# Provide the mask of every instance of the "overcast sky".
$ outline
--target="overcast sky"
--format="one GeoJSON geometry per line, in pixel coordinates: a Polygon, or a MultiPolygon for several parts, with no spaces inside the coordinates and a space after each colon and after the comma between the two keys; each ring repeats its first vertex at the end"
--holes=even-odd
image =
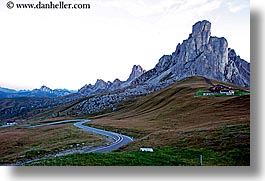
{"type": "MultiPolygon", "coordinates": [[[[250,62],[250,15],[249,0],[123,0],[75,0],[74,2],[91,4],[90,10],[32,10],[6,9],[6,1],[0,1],[0,59],[1,63],[0,78],[0,86],[18,89],[33,89],[45,85],[53,89],[58,88],[64,88],[76,90],[89,83],[94,84],[98,78],[107,81],[112,81],[116,78],[126,81],[134,64],[138,64],[147,70],[153,68],[163,54],[172,54],[178,44],[188,37],[192,30],[192,25],[198,21],[206,19],[212,23],[212,36],[225,37],[228,41],[229,47],[233,48],[242,58],[250,62]]],[[[33,0],[14,0],[14,2],[38,2],[33,0]]],[[[64,0],[65,3],[70,3],[74,0],[64,0]]],[[[53,0],[54,4],[60,1],[53,0]]]]}

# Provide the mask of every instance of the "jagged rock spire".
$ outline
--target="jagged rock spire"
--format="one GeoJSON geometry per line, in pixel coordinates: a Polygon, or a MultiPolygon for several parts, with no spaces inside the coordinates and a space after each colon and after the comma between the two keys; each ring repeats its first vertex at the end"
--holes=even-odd
{"type": "Polygon", "coordinates": [[[209,41],[211,34],[211,23],[209,21],[205,20],[201,21],[200,21],[194,24],[192,28],[192,33],[191,35],[195,40],[197,44],[197,49],[200,49],[202,45],[205,45],[209,43],[209,41]]]}
{"type": "Polygon", "coordinates": [[[128,79],[127,78],[127,82],[131,81],[137,78],[142,75],[142,74],[146,72],[140,65],[134,65],[132,69],[132,71],[128,79]]]}

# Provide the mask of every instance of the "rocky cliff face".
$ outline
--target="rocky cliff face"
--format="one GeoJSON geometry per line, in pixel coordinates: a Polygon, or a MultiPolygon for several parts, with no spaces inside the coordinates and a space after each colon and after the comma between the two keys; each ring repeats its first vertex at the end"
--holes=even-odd
{"type": "Polygon", "coordinates": [[[227,81],[228,82],[233,84],[240,85],[247,87],[251,86],[250,85],[250,64],[247,62],[241,59],[240,56],[237,56],[235,51],[234,50],[229,48],[228,51],[228,62],[226,67],[225,68],[225,77],[227,81]]]}
{"type": "Polygon", "coordinates": [[[220,38],[211,36],[211,23],[205,20],[196,23],[192,28],[192,33],[190,34],[188,39],[183,41],[182,44],[178,44],[176,50],[170,55],[165,55],[161,57],[157,65],[152,69],[148,71],[132,82],[133,86],[142,83],[148,83],[154,85],[158,84],[164,81],[172,82],[172,80],[176,81],[191,76],[201,76],[217,80],[234,84],[239,86],[250,87],[250,63],[249,63],[237,56],[234,50],[228,48],[228,43],[226,39],[222,37],[220,38]]]}
{"type": "Polygon", "coordinates": [[[134,65],[132,69],[132,71],[128,79],[127,78],[127,82],[129,82],[137,78],[142,75],[142,74],[146,72],[140,65],[134,65]]]}

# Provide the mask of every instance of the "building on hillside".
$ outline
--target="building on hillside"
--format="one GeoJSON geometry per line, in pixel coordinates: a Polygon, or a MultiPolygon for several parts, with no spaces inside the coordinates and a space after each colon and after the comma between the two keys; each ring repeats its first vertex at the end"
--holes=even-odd
{"type": "Polygon", "coordinates": [[[220,84],[216,84],[218,85],[215,85],[209,88],[208,90],[211,92],[216,93],[220,93],[220,91],[224,91],[235,90],[233,88],[220,84]]]}
{"type": "Polygon", "coordinates": [[[210,92],[205,92],[204,91],[203,96],[207,96],[219,94],[232,95],[234,95],[235,91],[235,89],[221,84],[216,84],[218,85],[215,85],[209,88],[208,91],[210,92]]]}
{"type": "Polygon", "coordinates": [[[140,148],[140,151],[145,152],[153,152],[153,149],[151,148],[140,148]]]}
{"type": "Polygon", "coordinates": [[[210,96],[215,94],[211,92],[210,92],[205,92],[204,91],[203,96],[210,96]]]}
{"type": "Polygon", "coordinates": [[[220,94],[230,95],[234,95],[234,90],[222,90],[221,89],[220,94]]]}
{"type": "Polygon", "coordinates": [[[6,125],[10,126],[17,125],[16,121],[14,120],[10,120],[6,122],[6,125]]]}

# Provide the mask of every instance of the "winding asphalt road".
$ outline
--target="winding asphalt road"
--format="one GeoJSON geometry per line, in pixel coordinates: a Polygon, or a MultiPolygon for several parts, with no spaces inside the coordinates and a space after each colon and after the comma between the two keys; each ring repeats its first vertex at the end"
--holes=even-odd
{"type": "Polygon", "coordinates": [[[85,151],[79,150],[74,150],[76,151],[69,150],[69,152],[65,152],[48,155],[45,156],[41,158],[31,159],[33,160],[19,161],[19,162],[7,165],[5,166],[16,166],[21,165],[35,161],[38,161],[44,158],[48,158],[56,156],[65,155],[78,152],[78,153],[82,153],[101,152],[109,152],[117,149],[122,146],[127,144],[133,141],[131,137],[124,135],[119,134],[112,132],[99,129],[83,125],[84,124],[90,121],[91,120],[63,120],[65,121],[60,121],[49,123],[40,124],[40,125],[29,126],[29,128],[32,128],[45,126],[68,123],[75,122],[74,126],[75,126],[83,130],[104,136],[105,136],[113,140],[114,141],[107,146],[102,146],[94,149],[85,151]]]}
{"type": "Polygon", "coordinates": [[[94,149],[88,152],[109,152],[117,149],[122,146],[127,144],[133,141],[133,139],[132,138],[125,135],[118,134],[113,132],[103,130],[83,125],[85,123],[90,121],[88,120],[83,120],[85,121],[75,123],[74,126],[75,126],[86,131],[98,134],[109,137],[110,138],[114,140],[114,142],[108,146],[106,146],[94,149]]]}
{"type": "Polygon", "coordinates": [[[112,132],[86,126],[84,124],[90,121],[91,120],[63,120],[65,121],[60,121],[49,123],[42,124],[38,125],[30,126],[30,128],[32,128],[46,126],[60,124],[75,122],[77,122],[73,125],[85,131],[90,132],[111,138],[114,141],[110,145],[102,147],[99,147],[95,149],[88,151],[89,152],[109,152],[117,149],[122,146],[127,144],[133,141],[133,140],[131,137],[124,135],[119,134],[112,132]]]}

